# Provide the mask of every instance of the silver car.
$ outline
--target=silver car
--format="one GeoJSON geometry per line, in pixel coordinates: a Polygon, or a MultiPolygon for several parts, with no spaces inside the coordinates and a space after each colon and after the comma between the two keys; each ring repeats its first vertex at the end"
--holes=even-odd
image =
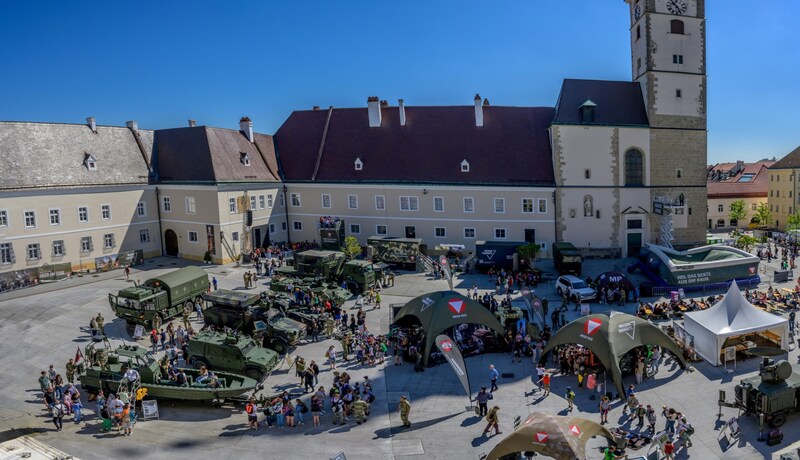
{"type": "Polygon", "coordinates": [[[586,282],[575,276],[571,275],[565,275],[559,277],[556,282],[556,289],[559,295],[563,296],[565,293],[569,293],[570,300],[576,301],[580,295],[581,300],[591,300],[595,298],[596,294],[595,290],[587,285],[586,282]]]}

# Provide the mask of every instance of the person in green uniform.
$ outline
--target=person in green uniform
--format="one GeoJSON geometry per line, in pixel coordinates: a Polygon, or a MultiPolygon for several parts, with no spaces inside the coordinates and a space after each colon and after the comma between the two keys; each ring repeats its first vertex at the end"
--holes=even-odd
{"type": "Polygon", "coordinates": [[[99,313],[98,313],[95,319],[100,336],[101,335],[105,335],[104,332],[104,317],[99,313]]]}
{"type": "Polygon", "coordinates": [[[335,324],[333,317],[329,314],[325,320],[325,325],[324,325],[326,337],[331,338],[333,335],[335,324]]]}
{"type": "Polygon", "coordinates": [[[70,358],[68,362],[66,364],[66,372],[67,380],[70,384],[74,384],[74,379],[77,368],[77,365],[73,362],[73,358],[70,358]]]}
{"type": "Polygon", "coordinates": [[[354,415],[356,423],[360,425],[362,423],[367,421],[367,417],[366,414],[369,409],[369,404],[365,401],[360,398],[360,396],[356,396],[356,400],[353,404],[352,411],[354,415]]]}
{"type": "Polygon", "coordinates": [[[191,311],[186,308],[184,308],[182,314],[182,319],[184,326],[184,328],[188,330],[190,327],[190,321],[189,317],[191,311]]]}
{"type": "Polygon", "coordinates": [[[409,420],[409,416],[411,408],[411,404],[406,398],[405,396],[401,396],[399,403],[399,410],[401,419],[404,427],[409,428],[411,424],[409,420]]]}
{"type": "Polygon", "coordinates": [[[485,434],[490,433],[492,428],[496,429],[495,430],[496,434],[503,434],[499,430],[499,415],[498,417],[499,406],[494,406],[488,413],[485,418],[488,423],[486,427],[483,432],[485,434]]]}

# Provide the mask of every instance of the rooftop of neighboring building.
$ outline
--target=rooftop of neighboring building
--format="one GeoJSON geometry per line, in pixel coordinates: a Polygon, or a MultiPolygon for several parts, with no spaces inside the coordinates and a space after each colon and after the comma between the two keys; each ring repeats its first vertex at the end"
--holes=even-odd
{"type": "Polygon", "coordinates": [[[791,152],[772,165],[769,169],[789,169],[800,168],[800,146],[791,152]]]}
{"type": "Polygon", "coordinates": [[[773,165],[774,161],[761,161],[753,163],[746,163],[742,161],[731,163],[719,163],[708,168],[707,175],[708,198],[723,198],[766,197],[768,193],[768,179],[767,168],[773,165]]]}
{"type": "Polygon", "coordinates": [[[649,123],[640,84],[635,82],[573,79],[564,79],[556,107],[556,113],[553,124],[571,124],[613,126],[635,126],[648,127],[649,123]]]}

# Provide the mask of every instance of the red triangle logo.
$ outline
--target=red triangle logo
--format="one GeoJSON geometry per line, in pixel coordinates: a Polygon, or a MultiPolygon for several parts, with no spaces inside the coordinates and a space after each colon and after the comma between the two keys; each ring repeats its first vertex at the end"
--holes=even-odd
{"type": "Polygon", "coordinates": [[[589,319],[584,326],[584,333],[588,335],[592,335],[599,331],[599,330],[602,325],[602,321],[598,319],[589,319]]]}
{"type": "Polygon", "coordinates": [[[575,425],[571,425],[570,428],[570,432],[575,435],[578,436],[580,436],[581,432],[581,430],[575,425]]]}
{"type": "Polygon", "coordinates": [[[535,434],[535,438],[538,442],[543,443],[547,441],[549,436],[548,435],[547,433],[543,432],[538,432],[535,434]]]}
{"type": "Polygon", "coordinates": [[[448,306],[451,312],[455,314],[460,314],[464,311],[465,307],[465,304],[463,300],[459,299],[453,299],[448,302],[448,306]]]}

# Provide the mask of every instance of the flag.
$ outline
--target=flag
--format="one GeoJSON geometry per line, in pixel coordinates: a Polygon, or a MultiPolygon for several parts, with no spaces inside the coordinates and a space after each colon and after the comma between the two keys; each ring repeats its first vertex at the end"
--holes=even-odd
{"type": "Polygon", "coordinates": [[[449,260],[446,256],[442,255],[439,260],[439,263],[442,269],[449,286],[450,290],[453,290],[453,285],[452,276],[450,268],[450,264],[449,260]]]}
{"type": "Polygon", "coordinates": [[[455,341],[446,335],[442,334],[435,338],[435,343],[455,372],[468,396],[471,398],[471,394],[468,373],[467,375],[463,357],[461,354],[455,341]]]}
{"type": "Polygon", "coordinates": [[[81,360],[84,358],[82,353],[79,346],[78,346],[74,360],[75,365],[76,364],[81,360]]]}

